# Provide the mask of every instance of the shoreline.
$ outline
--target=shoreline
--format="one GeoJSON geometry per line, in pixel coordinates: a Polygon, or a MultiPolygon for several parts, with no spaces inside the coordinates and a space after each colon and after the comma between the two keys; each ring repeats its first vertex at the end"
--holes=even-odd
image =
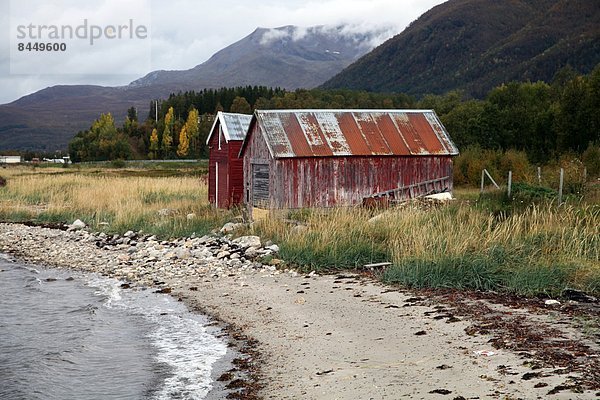
{"type": "MultiPolygon", "coordinates": [[[[146,390],[137,394],[144,397],[152,392],[152,398],[163,398],[166,393],[204,393],[203,399],[213,400],[226,398],[232,392],[216,379],[231,368],[233,360],[242,355],[230,341],[224,327],[206,316],[195,312],[172,296],[167,297],[137,288],[119,288],[121,282],[98,274],[78,269],[57,268],[44,264],[34,264],[23,261],[0,251],[0,279],[10,279],[1,287],[13,289],[4,294],[15,298],[15,304],[8,303],[8,331],[8,339],[11,343],[11,335],[18,332],[19,325],[30,326],[29,314],[41,319],[40,310],[51,311],[56,318],[43,320],[52,328],[42,329],[39,337],[46,337],[65,325],[70,340],[61,343],[61,337],[56,337],[57,344],[37,341],[38,354],[41,363],[50,362],[49,355],[62,353],[65,349],[78,348],[74,353],[59,359],[65,362],[63,366],[55,365],[59,376],[49,375],[49,371],[39,371],[41,376],[30,376],[34,381],[47,382],[48,378],[62,383],[62,389],[70,385],[69,377],[77,376],[77,382],[91,375],[78,375],[78,371],[68,365],[86,364],[88,357],[76,353],[91,353],[92,363],[102,375],[97,377],[108,384],[113,381],[105,378],[104,373],[111,374],[99,360],[108,355],[101,351],[112,339],[113,332],[103,339],[101,331],[107,326],[97,328],[96,322],[84,330],[70,330],[69,326],[76,327],[69,314],[80,314],[84,309],[83,325],[92,313],[101,325],[107,321],[113,326],[121,326],[130,333],[139,333],[143,326],[143,335],[137,338],[129,338],[131,346],[123,345],[124,335],[118,333],[114,347],[126,352],[133,346],[142,363],[151,363],[152,368],[128,369],[137,365],[136,356],[109,355],[109,359],[117,360],[113,371],[122,371],[114,376],[121,391],[135,387],[148,376],[146,390]],[[45,294],[44,298],[53,301],[47,305],[32,301],[36,292],[45,294]],[[182,383],[196,375],[201,383],[187,389],[182,383]],[[86,337],[89,332],[90,337],[100,337],[100,341],[91,346],[80,345],[81,341],[91,343],[86,337]],[[134,372],[136,378],[128,380],[126,385],[120,379],[127,376],[134,372]],[[183,338],[184,344],[170,340],[171,334],[183,338]],[[14,307],[25,301],[28,306],[16,312],[14,307]],[[153,348],[145,351],[135,346],[140,343],[153,348]],[[215,353],[215,345],[222,356],[209,361],[215,353]],[[207,341],[206,347],[197,347],[197,340],[207,341]],[[60,302],[63,295],[76,302],[60,302]],[[66,309],[65,320],[59,313],[66,309]],[[128,320],[135,321],[130,330],[128,320]],[[25,323],[15,324],[23,317],[25,323]],[[48,352],[49,347],[60,350],[48,352]],[[20,295],[21,288],[28,293],[20,295]],[[199,361],[190,365],[190,359],[199,361]],[[51,304],[63,304],[58,308],[51,304]],[[97,301],[100,306],[91,306],[97,301]],[[173,324],[183,329],[172,328],[173,324]],[[109,317],[116,312],[119,316],[109,317]],[[181,355],[184,362],[178,362],[181,355]],[[164,332],[158,337],[157,332],[164,332]]],[[[14,386],[8,380],[6,390],[0,389],[0,399],[12,390],[25,396],[30,385],[19,390],[19,385],[27,384],[25,378],[14,386]]],[[[20,370],[21,357],[15,352],[11,357],[11,348],[9,344],[6,361],[20,370]]],[[[93,372],[95,368],[82,366],[82,371],[93,372]]],[[[107,388],[106,396],[116,396],[115,392],[107,388]]],[[[48,394],[53,393],[54,398],[58,398],[51,387],[47,386],[48,394]]],[[[104,351],[109,353],[115,350],[109,345],[104,351]]],[[[98,394],[102,387],[94,387],[94,393],[98,394]]],[[[42,384],[36,393],[44,393],[42,384]]],[[[24,367],[23,372],[26,377],[29,371],[24,367]]],[[[137,398],[132,390],[128,395],[137,398]]],[[[28,353],[26,344],[23,352],[28,353]]]]}
{"type": "MultiPolygon", "coordinates": [[[[84,242],[91,237],[84,231],[69,231],[64,225],[46,224],[40,226],[33,224],[0,223],[0,253],[5,253],[7,261],[16,261],[32,267],[48,268],[66,271],[71,270],[113,278],[123,282],[121,286],[123,290],[138,289],[145,289],[171,296],[176,301],[182,301],[181,297],[171,292],[171,288],[163,281],[158,285],[151,281],[145,281],[126,279],[115,270],[110,271],[110,265],[114,263],[114,258],[105,253],[103,258],[99,253],[107,252],[95,246],[88,246],[87,250],[96,254],[103,264],[97,264],[93,261],[94,257],[89,257],[85,261],[63,257],[54,258],[52,254],[46,254],[42,252],[53,246],[60,247],[66,243],[56,243],[64,240],[68,243],[84,242]],[[31,247],[23,248],[6,241],[5,230],[11,231],[11,227],[21,229],[31,235],[30,239],[47,239],[50,243],[41,242],[31,247]],[[83,233],[85,238],[79,237],[83,233]],[[41,250],[41,254],[34,251],[41,250]]],[[[240,360],[246,359],[249,355],[246,351],[245,338],[233,327],[217,319],[212,315],[203,312],[188,302],[184,303],[189,312],[203,315],[209,321],[205,327],[208,333],[224,341],[227,346],[226,354],[213,365],[210,376],[212,380],[212,387],[205,397],[206,400],[214,400],[226,398],[254,398],[258,384],[250,378],[256,375],[256,367],[248,366],[247,370],[236,367],[240,360]],[[234,386],[228,387],[235,379],[234,386]],[[222,379],[228,375],[232,377],[228,379],[222,379]]],[[[74,250],[72,245],[66,244],[63,250],[67,252],[74,250]]],[[[116,258],[119,263],[124,260],[116,258]]]]}
{"type": "Polygon", "coordinates": [[[508,396],[524,398],[596,398],[600,389],[586,383],[586,368],[598,361],[600,335],[595,342],[575,327],[567,324],[559,309],[545,309],[543,301],[539,314],[521,305],[521,309],[463,295],[458,301],[431,293],[422,295],[385,285],[367,277],[347,272],[334,275],[300,274],[292,270],[280,271],[273,267],[261,265],[242,256],[230,258],[231,254],[245,253],[211,238],[186,238],[168,242],[123,237],[101,238],[84,231],[64,231],[13,224],[0,224],[0,250],[27,262],[40,263],[60,268],[74,268],[123,279],[137,285],[151,287],[183,300],[191,311],[198,311],[221,324],[238,345],[242,355],[235,366],[247,368],[246,396],[233,398],[305,398],[309,399],[400,398],[464,398],[483,397],[500,398],[508,396]],[[560,360],[544,359],[543,351],[534,348],[529,352],[508,345],[512,338],[503,336],[504,345],[496,340],[500,333],[490,328],[486,332],[476,313],[494,313],[497,320],[518,318],[520,326],[532,329],[552,328],[554,333],[580,345],[574,350],[579,356],[571,361],[573,368],[561,367],[560,360]]]}
{"type": "MultiPolygon", "coordinates": [[[[234,367],[234,360],[238,359],[246,355],[240,351],[241,346],[240,341],[235,339],[230,335],[228,327],[211,317],[191,308],[186,303],[185,307],[188,313],[199,315],[206,318],[207,322],[204,326],[206,333],[222,341],[226,346],[226,353],[220,358],[212,364],[210,376],[211,381],[211,388],[204,398],[206,400],[218,400],[226,398],[235,398],[235,392],[226,387],[228,382],[221,382],[219,378],[228,372],[234,367]]],[[[42,271],[52,271],[52,281],[55,275],[67,274],[68,278],[62,277],[60,279],[74,280],[73,275],[69,275],[68,271],[74,272],[78,279],[83,276],[93,279],[93,275],[102,276],[85,270],[60,268],[43,264],[33,264],[0,251],[0,259],[6,263],[11,264],[16,263],[22,268],[32,269],[42,271]]],[[[239,376],[244,377],[246,371],[240,371],[239,376]]],[[[174,302],[179,299],[173,297],[174,302]]],[[[0,273],[4,271],[0,267],[0,273]]],[[[127,290],[132,288],[122,289],[127,290]]]]}

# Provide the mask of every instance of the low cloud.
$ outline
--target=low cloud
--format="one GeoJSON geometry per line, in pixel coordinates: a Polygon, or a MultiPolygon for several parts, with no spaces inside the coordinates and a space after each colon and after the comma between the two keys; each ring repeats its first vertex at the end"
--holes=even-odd
{"type": "Polygon", "coordinates": [[[319,34],[326,35],[328,34],[345,37],[356,42],[356,46],[363,46],[367,48],[373,48],[398,33],[394,26],[382,26],[366,23],[348,23],[346,24],[324,25],[309,27],[304,27],[300,26],[271,28],[265,31],[261,39],[261,44],[266,45],[276,41],[284,40],[298,41],[303,39],[310,34],[319,34]]]}
{"type": "Polygon", "coordinates": [[[264,32],[260,41],[261,45],[266,45],[279,40],[286,38],[293,38],[293,34],[291,34],[287,29],[283,28],[266,28],[269,29],[264,32]]]}

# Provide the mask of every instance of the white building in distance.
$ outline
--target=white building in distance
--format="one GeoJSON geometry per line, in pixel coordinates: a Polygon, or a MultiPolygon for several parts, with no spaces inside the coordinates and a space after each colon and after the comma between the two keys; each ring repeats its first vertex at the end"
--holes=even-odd
{"type": "Polygon", "coordinates": [[[0,155],[0,164],[17,164],[22,162],[22,160],[21,156],[17,155],[16,156],[12,155],[0,155]]]}

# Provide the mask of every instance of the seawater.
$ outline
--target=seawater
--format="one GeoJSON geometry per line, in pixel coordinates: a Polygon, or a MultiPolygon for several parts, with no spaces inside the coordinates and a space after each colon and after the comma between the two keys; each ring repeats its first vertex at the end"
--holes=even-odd
{"type": "Polygon", "coordinates": [[[167,295],[157,294],[150,290],[121,289],[120,282],[92,274],[22,265],[0,254],[0,399],[79,399],[204,399],[211,388],[211,374],[214,363],[226,354],[227,345],[207,330],[208,320],[203,316],[189,312],[185,306],[167,295]]]}

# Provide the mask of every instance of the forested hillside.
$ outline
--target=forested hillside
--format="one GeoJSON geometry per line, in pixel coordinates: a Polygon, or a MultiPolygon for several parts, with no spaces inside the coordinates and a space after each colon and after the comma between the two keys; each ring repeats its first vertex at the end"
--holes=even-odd
{"type": "Polygon", "coordinates": [[[482,98],[495,86],[512,81],[541,80],[548,82],[563,67],[570,66],[580,73],[589,73],[600,60],[600,4],[595,0],[450,0],[425,13],[405,30],[364,56],[324,84],[324,88],[345,88],[387,92],[396,91],[420,96],[431,93],[442,94],[452,90],[461,90],[471,96],[482,98]]]}
{"type": "MultiPolygon", "coordinates": [[[[130,143],[132,156],[145,158],[204,157],[208,154],[205,141],[213,121],[214,112],[219,110],[249,114],[255,109],[355,109],[422,108],[435,109],[461,151],[470,147],[495,150],[515,150],[523,152],[531,162],[544,163],[568,153],[581,155],[592,144],[600,145],[600,74],[600,65],[590,75],[580,75],[568,68],[561,70],[551,83],[539,82],[514,82],[494,88],[481,100],[469,99],[456,90],[443,95],[428,95],[419,100],[404,94],[389,94],[347,90],[324,90],[318,89],[289,91],[259,87],[234,88],[183,93],[171,96],[159,105],[157,122],[155,103],[149,104],[147,118],[139,121],[133,109],[129,110],[125,124],[113,132],[121,132],[130,143]],[[188,150],[183,154],[180,150],[181,140],[188,141],[188,150]],[[197,113],[195,118],[190,118],[190,112],[197,113]],[[195,119],[200,121],[197,127],[193,126],[195,119]]],[[[109,159],[106,154],[82,151],[101,137],[89,134],[81,131],[69,146],[73,160],[109,159]]]]}

